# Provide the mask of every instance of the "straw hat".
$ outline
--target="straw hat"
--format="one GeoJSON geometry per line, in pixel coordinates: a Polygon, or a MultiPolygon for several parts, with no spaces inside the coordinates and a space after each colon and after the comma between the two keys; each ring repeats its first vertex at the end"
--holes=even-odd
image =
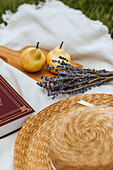
{"type": "Polygon", "coordinates": [[[52,163],[58,169],[65,169],[90,170],[90,169],[97,170],[99,169],[104,170],[104,169],[111,170],[113,169],[113,121],[113,111],[106,108],[98,107],[86,107],[76,103],[81,100],[94,104],[95,106],[104,105],[113,107],[113,94],[86,94],[69,98],[56,103],[46,108],[41,111],[35,116],[30,117],[25,123],[21,129],[17,137],[15,145],[14,154],[15,168],[18,170],[27,170],[31,169],[36,170],[52,170],[52,163]]]}

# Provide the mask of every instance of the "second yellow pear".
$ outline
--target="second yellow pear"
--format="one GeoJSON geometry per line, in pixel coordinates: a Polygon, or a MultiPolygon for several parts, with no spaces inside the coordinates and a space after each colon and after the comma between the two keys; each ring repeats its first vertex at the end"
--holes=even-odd
{"type": "Polygon", "coordinates": [[[53,62],[52,60],[54,60],[62,62],[62,61],[63,60],[58,57],[61,56],[67,59],[67,60],[69,60],[64,62],[70,64],[71,62],[71,58],[69,54],[62,48],[63,43],[63,41],[59,47],[57,47],[48,53],[47,58],[47,63],[48,65],[52,65],[55,69],[53,70],[49,70],[53,73],[58,74],[59,70],[57,72],[55,71],[56,67],[56,66],[61,65],[57,62],[53,62]]]}

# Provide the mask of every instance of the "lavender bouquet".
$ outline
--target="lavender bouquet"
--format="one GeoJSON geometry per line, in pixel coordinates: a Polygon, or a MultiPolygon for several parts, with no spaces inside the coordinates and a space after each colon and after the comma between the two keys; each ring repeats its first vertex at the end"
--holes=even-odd
{"type": "Polygon", "coordinates": [[[47,90],[47,92],[48,96],[52,96],[52,100],[53,99],[60,94],[74,94],[83,93],[92,88],[92,87],[99,86],[111,80],[113,80],[113,71],[106,71],[105,69],[101,70],[89,69],[74,67],[69,64],[68,64],[64,61],[68,61],[67,59],[61,56],[59,56],[60,61],[55,60],[51,60],[54,62],[58,62],[58,66],[55,68],[51,65],[48,66],[48,70],[53,70],[55,69],[56,73],[59,69],[60,70],[57,77],[55,76],[48,78],[46,75],[44,78],[42,74],[41,77],[42,81],[36,83],[41,87],[42,87],[47,90]]]}

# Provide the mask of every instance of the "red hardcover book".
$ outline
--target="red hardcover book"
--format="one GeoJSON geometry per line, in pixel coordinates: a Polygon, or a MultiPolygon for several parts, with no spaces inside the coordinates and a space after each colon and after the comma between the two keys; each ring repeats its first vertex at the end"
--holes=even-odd
{"type": "Polygon", "coordinates": [[[26,120],[34,111],[34,109],[18,94],[4,78],[0,75],[0,138],[22,127],[23,124],[26,120]]]}

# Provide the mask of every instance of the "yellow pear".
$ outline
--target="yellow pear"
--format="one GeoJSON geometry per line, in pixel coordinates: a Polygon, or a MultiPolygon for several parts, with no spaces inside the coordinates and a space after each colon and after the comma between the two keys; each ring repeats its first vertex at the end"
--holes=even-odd
{"type": "Polygon", "coordinates": [[[41,70],[44,65],[46,61],[46,58],[43,52],[38,47],[39,43],[38,41],[36,48],[35,47],[31,47],[24,50],[21,55],[21,64],[24,69],[25,70],[29,72],[36,72],[40,70],[41,70]]]}
{"type": "Polygon", "coordinates": [[[57,63],[59,62],[55,62],[51,61],[54,60],[62,62],[62,61],[63,60],[58,57],[61,56],[67,59],[67,60],[69,60],[64,62],[70,64],[71,62],[71,58],[69,54],[62,48],[62,46],[64,42],[63,41],[59,47],[57,47],[48,53],[47,58],[47,63],[48,65],[52,65],[55,69],[53,70],[49,70],[53,73],[58,74],[59,70],[59,68],[57,72],[56,70],[55,72],[56,66],[61,65],[57,63]]]}

